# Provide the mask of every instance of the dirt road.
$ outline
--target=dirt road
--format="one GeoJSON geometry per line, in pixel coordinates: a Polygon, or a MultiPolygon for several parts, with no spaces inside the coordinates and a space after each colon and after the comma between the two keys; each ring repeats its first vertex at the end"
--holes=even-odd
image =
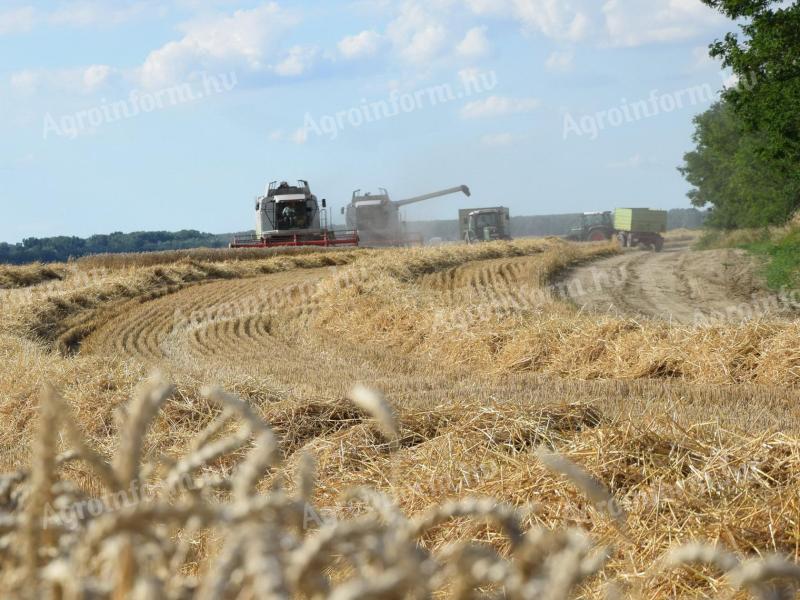
{"type": "Polygon", "coordinates": [[[736,321],[767,316],[787,316],[792,312],[777,295],[766,290],[756,259],[741,250],[692,251],[684,247],[672,247],[661,253],[634,250],[575,269],[566,274],[557,284],[559,292],[587,311],[629,316],[657,318],[680,324],[690,324],[714,321],[736,321]]]}

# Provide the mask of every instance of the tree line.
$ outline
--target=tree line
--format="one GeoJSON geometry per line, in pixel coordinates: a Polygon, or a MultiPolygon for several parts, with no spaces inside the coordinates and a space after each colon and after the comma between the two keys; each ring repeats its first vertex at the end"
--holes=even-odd
{"type": "Polygon", "coordinates": [[[183,230],[176,232],[157,231],[125,233],[117,232],[107,235],[95,235],[88,238],[70,237],[64,236],[44,238],[25,238],[21,244],[0,243],[0,263],[15,264],[22,264],[34,262],[64,262],[72,258],[79,258],[86,255],[108,253],[149,252],[155,251],[187,249],[202,247],[217,248],[227,246],[231,236],[209,234],[193,230],[183,230]]]}
{"type": "Polygon", "coordinates": [[[686,154],[680,170],[693,187],[688,196],[695,207],[710,207],[708,226],[721,229],[752,228],[784,224],[800,207],[800,48],[800,0],[788,4],[783,0],[701,0],[740,24],[740,33],[730,33],[710,46],[710,54],[733,72],[736,83],[722,91],[720,100],[707,111],[695,118],[694,150],[686,154]]]}

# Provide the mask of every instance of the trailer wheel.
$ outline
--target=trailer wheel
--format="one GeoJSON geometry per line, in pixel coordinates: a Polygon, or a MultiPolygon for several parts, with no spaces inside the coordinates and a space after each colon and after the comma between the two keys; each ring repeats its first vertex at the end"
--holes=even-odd
{"type": "Polygon", "coordinates": [[[654,248],[655,252],[659,253],[663,251],[664,247],[664,242],[663,238],[661,238],[656,240],[654,244],[654,248]]]}

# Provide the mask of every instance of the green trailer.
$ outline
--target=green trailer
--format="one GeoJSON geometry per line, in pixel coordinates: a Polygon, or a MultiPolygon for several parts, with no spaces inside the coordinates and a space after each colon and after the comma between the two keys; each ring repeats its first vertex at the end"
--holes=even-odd
{"type": "Polygon", "coordinates": [[[614,229],[623,247],[630,247],[643,246],[650,247],[659,252],[663,249],[664,241],[662,234],[667,231],[667,211],[644,208],[617,208],[614,212],[614,229]]]}
{"type": "Polygon", "coordinates": [[[647,209],[648,208],[616,208],[614,215],[614,227],[617,231],[632,232],[664,233],[667,229],[667,211],[647,209]]]}

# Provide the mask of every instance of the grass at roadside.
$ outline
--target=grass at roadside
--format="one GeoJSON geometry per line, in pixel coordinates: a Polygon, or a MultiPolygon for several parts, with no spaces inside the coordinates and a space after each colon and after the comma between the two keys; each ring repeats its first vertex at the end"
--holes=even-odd
{"type": "Polygon", "coordinates": [[[744,247],[753,253],[767,257],[768,261],[765,272],[768,285],[773,289],[786,289],[800,287],[800,228],[796,228],[777,239],[770,239],[745,245],[744,247]]]}
{"type": "Polygon", "coordinates": [[[764,273],[768,286],[775,290],[800,288],[800,215],[785,226],[777,228],[751,229],[737,230],[729,232],[709,231],[697,242],[696,249],[729,248],[741,248],[766,259],[764,273]]]}

